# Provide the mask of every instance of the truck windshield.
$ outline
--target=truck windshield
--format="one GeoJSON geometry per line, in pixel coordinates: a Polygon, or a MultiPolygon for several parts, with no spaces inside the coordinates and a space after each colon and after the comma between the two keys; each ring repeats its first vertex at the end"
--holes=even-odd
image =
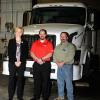
{"type": "Polygon", "coordinates": [[[33,9],[32,14],[32,16],[30,24],[37,24],[52,23],[62,23],[77,24],[83,25],[85,24],[86,12],[85,8],[79,7],[45,7],[43,8],[37,8],[33,9]]]}

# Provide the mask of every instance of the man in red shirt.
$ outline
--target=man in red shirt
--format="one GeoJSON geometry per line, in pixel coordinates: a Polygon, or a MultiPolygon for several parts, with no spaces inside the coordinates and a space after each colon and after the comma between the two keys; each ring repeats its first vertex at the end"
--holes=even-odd
{"type": "Polygon", "coordinates": [[[42,29],[39,31],[39,35],[40,39],[35,41],[32,45],[31,50],[30,49],[31,56],[35,62],[34,62],[33,66],[33,70],[34,84],[34,98],[30,99],[31,100],[39,100],[40,98],[41,92],[42,94],[43,100],[48,100],[49,96],[49,92],[50,88],[49,90],[50,82],[50,78],[51,66],[50,59],[52,55],[53,51],[53,46],[51,42],[46,39],[47,33],[48,32],[44,29],[42,29]]]}

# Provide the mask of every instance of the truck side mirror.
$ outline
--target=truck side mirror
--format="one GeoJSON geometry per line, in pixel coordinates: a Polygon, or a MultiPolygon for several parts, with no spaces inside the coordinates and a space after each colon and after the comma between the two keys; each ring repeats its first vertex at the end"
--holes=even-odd
{"type": "Polygon", "coordinates": [[[90,24],[93,24],[94,22],[94,13],[91,13],[90,16],[90,24]]]}
{"type": "Polygon", "coordinates": [[[30,24],[31,15],[31,11],[25,11],[23,15],[23,26],[26,26],[30,24]]]}
{"type": "Polygon", "coordinates": [[[93,28],[97,30],[100,29],[100,19],[99,21],[100,17],[100,11],[96,9],[91,9],[93,8],[89,9],[88,10],[88,16],[87,17],[88,25],[93,28]]]}

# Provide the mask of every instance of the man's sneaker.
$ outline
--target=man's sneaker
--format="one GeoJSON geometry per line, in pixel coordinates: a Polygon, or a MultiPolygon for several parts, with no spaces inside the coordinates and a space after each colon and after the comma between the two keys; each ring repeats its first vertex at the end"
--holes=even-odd
{"type": "Polygon", "coordinates": [[[64,97],[58,97],[53,100],[64,100],[64,97]]]}

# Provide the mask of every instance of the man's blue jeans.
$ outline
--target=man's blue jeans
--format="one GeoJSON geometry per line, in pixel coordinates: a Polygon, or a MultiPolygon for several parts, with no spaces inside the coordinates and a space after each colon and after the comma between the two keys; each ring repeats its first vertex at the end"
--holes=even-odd
{"type": "Polygon", "coordinates": [[[64,64],[64,66],[59,68],[59,66],[57,72],[57,77],[58,89],[58,93],[59,97],[64,97],[64,86],[66,82],[67,96],[68,100],[74,100],[73,91],[73,86],[72,82],[73,78],[73,65],[71,64],[64,64]]]}

